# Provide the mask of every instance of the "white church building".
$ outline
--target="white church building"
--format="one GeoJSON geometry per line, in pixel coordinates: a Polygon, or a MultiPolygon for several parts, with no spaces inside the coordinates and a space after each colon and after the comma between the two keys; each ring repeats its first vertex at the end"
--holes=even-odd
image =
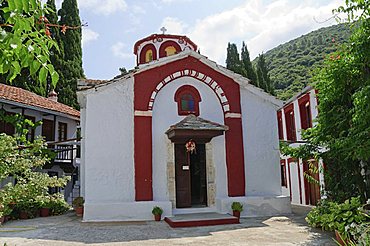
{"type": "Polygon", "coordinates": [[[85,200],[83,221],[111,221],[152,220],[152,206],[160,206],[168,217],[178,214],[187,213],[215,212],[223,214],[231,212],[231,202],[238,201],[244,204],[243,216],[260,216],[290,213],[290,198],[282,195],[280,183],[280,171],[279,144],[276,112],[283,105],[280,101],[251,84],[249,80],[224,68],[197,52],[197,46],[185,36],[162,34],[154,34],[136,42],[134,49],[137,59],[137,67],[126,75],[108,81],[86,80],[79,81],[78,97],[81,108],[81,193],[85,200]]]}

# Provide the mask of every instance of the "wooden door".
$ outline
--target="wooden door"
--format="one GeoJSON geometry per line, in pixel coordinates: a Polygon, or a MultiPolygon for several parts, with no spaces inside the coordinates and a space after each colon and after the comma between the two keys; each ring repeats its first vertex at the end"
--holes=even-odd
{"type": "Polygon", "coordinates": [[[206,161],[205,144],[197,144],[196,152],[192,153],[190,156],[191,185],[191,189],[192,205],[195,206],[207,206],[207,198],[206,165],[206,161]]]}
{"type": "Polygon", "coordinates": [[[191,188],[190,169],[185,148],[185,144],[175,144],[175,163],[176,185],[176,208],[184,208],[191,207],[191,188]]]}
{"type": "MultiPolygon", "coordinates": [[[[319,184],[310,182],[305,178],[304,179],[305,193],[306,205],[317,205],[317,203],[320,199],[320,188],[319,184]]],[[[316,180],[319,181],[319,173],[313,173],[313,174],[309,172],[309,164],[306,162],[304,162],[303,165],[304,172],[308,174],[316,180]]],[[[318,164],[316,161],[314,164],[316,169],[318,170],[318,164]]]]}

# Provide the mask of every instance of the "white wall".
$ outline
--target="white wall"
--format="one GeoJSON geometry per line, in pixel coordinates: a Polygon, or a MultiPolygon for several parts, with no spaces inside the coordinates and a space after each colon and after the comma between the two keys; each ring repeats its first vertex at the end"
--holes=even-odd
{"type": "Polygon", "coordinates": [[[246,196],[281,195],[280,178],[279,144],[277,124],[276,109],[271,103],[267,102],[261,98],[256,96],[247,90],[241,88],[241,100],[243,129],[244,151],[245,166],[246,188],[246,196]]]}
{"type": "Polygon", "coordinates": [[[298,171],[298,167],[297,162],[291,162],[290,165],[290,173],[291,181],[292,197],[291,199],[292,203],[296,204],[300,204],[300,199],[299,186],[298,171]]]}
{"type": "MultiPolygon", "coordinates": [[[[202,100],[199,105],[200,113],[200,117],[217,123],[224,124],[223,112],[218,98],[210,88],[202,82],[190,77],[181,77],[171,82],[162,88],[156,97],[153,108],[152,127],[153,137],[152,135],[153,145],[153,197],[154,201],[168,201],[169,197],[167,183],[167,148],[168,138],[165,132],[173,125],[185,118],[185,116],[178,116],[177,104],[174,100],[174,96],[178,88],[186,84],[194,86],[199,92],[202,100]]],[[[227,196],[226,162],[225,154],[225,135],[213,138],[212,142],[213,150],[213,160],[216,171],[216,197],[223,197],[227,196]]]]}
{"type": "Polygon", "coordinates": [[[129,79],[123,83],[117,82],[113,85],[109,85],[96,89],[99,91],[87,94],[85,118],[86,116],[85,129],[82,131],[85,145],[84,161],[85,191],[84,189],[86,205],[97,203],[127,202],[134,201],[134,162],[133,127],[134,122],[133,103],[133,79],[129,79]]]}
{"type": "MultiPolygon", "coordinates": [[[[67,123],[67,138],[70,139],[75,138],[77,129],[78,121],[66,117],[60,116],[56,116],[55,133],[55,139],[57,142],[58,138],[58,123],[60,122],[67,123]]],[[[47,113],[38,111],[31,109],[26,109],[26,107],[23,111],[25,116],[30,116],[35,117],[36,122],[41,120],[46,119],[54,121],[54,115],[44,115],[47,113]]],[[[22,109],[18,108],[14,108],[14,106],[12,105],[7,104],[3,104],[3,107],[7,112],[11,112],[15,113],[22,114],[22,109]]],[[[35,130],[35,137],[38,136],[42,135],[42,126],[38,126],[35,130]]]]}

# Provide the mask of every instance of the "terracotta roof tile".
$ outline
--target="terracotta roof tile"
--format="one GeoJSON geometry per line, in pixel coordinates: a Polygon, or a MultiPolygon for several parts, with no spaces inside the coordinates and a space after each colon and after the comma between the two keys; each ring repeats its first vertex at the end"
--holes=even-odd
{"type": "Polygon", "coordinates": [[[75,117],[80,117],[80,112],[71,107],[58,102],[53,101],[49,99],[23,89],[3,84],[0,84],[0,99],[3,99],[31,106],[37,107],[54,111],[66,114],[75,117]]]}

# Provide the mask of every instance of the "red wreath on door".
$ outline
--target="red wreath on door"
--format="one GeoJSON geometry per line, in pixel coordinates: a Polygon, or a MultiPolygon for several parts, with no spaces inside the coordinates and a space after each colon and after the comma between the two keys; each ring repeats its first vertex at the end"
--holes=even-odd
{"type": "Polygon", "coordinates": [[[196,145],[195,140],[194,142],[191,138],[185,145],[186,150],[189,154],[190,151],[191,154],[196,153],[196,145]]]}

